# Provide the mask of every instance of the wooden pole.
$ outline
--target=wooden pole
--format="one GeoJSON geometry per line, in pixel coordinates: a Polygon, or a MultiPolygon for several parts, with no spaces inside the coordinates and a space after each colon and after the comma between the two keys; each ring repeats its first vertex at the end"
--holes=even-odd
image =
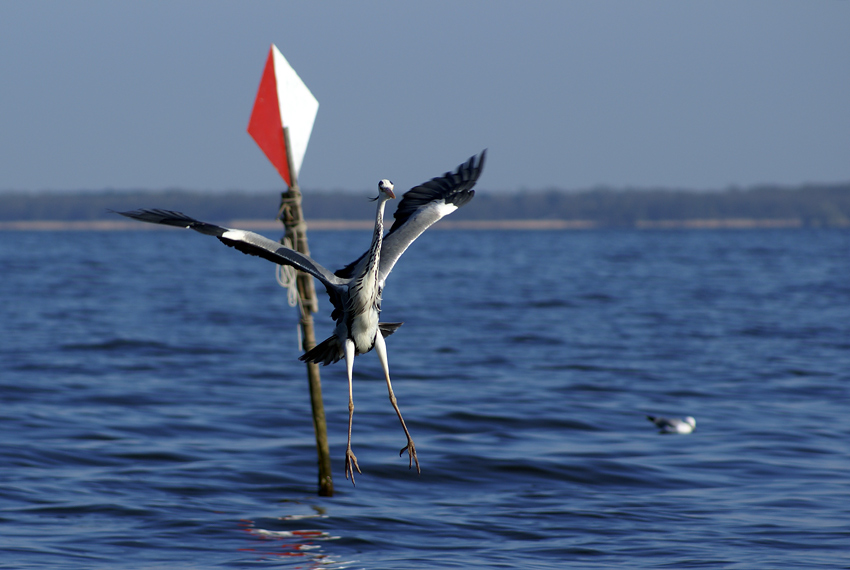
{"type": "MultiPolygon", "coordinates": [[[[323,405],[320,373],[317,363],[306,362],[310,393],[314,428],[317,445],[319,474],[318,479],[318,496],[334,496],[333,484],[325,415],[323,405]]],[[[301,208],[302,199],[293,162],[288,128],[284,126],[284,136],[291,183],[287,192],[281,194],[280,218],[285,227],[285,237],[289,239],[294,250],[310,256],[306,233],[306,227],[301,208]]],[[[296,280],[299,297],[300,323],[302,334],[302,347],[305,352],[313,348],[316,344],[312,313],[317,312],[318,306],[313,278],[309,275],[298,271],[296,280]]]]}

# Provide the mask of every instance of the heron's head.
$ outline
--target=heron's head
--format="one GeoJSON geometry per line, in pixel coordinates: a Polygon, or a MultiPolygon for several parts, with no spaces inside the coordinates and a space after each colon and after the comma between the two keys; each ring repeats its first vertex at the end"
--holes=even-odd
{"type": "Polygon", "coordinates": [[[378,184],[379,195],[372,201],[377,200],[384,196],[386,200],[387,199],[394,199],[395,195],[393,191],[394,187],[393,183],[387,179],[382,179],[378,184]]]}

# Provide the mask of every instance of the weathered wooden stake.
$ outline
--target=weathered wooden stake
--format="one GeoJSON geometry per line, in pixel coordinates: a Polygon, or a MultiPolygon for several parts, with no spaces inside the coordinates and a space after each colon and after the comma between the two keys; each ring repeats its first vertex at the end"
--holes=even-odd
{"type": "MultiPolygon", "coordinates": [[[[318,496],[334,496],[333,484],[325,415],[323,404],[320,374],[318,364],[307,362],[307,369],[311,400],[314,429],[316,435],[319,473],[318,478],[319,487],[318,496]]],[[[279,217],[285,226],[285,236],[295,250],[306,255],[310,254],[306,233],[306,227],[301,208],[302,199],[293,162],[288,128],[284,126],[284,136],[291,183],[288,190],[282,193],[279,217]]],[[[317,312],[318,306],[313,277],[298,271],[296,279],[300,311],[300,324],[302,332],[302,347],[305,352],[313,348],[316,344],[312,313],[317,312]]]]}

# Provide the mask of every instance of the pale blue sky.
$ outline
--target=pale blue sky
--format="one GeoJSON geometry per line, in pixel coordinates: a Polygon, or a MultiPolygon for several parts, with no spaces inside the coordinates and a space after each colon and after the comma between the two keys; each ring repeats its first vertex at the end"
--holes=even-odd
{"type": "Polygon", "coordinates": [[[221,1],[213,0],[130,2],[80,0],[0,2],[0,189],[24,190],[101,188],[278,189],[283,183],[245,131],[269,45],[275,42],[321,103],[301,173],[303,188],[369,190],[384,176],[405,188],[446,171],[487,146],[491,152],[481,187],[495,190],[651,186],[704,189],[771,183],[850,181],[850,1],[542,1],[466,0],[415,2],[221,1]]]}

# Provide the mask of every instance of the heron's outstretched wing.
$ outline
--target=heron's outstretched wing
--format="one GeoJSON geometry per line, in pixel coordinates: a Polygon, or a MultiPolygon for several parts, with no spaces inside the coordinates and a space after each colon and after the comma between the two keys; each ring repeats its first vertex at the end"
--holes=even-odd
{"type": "Polygon", "coordinates": [[[347,283],[345,279],[339,278],[313,259],[254,232],[227,228],[196,220],[179,212],[157,209],[142,209],[126,212],[115,212],[124,216],[146,222],[192,229],[203,234],[217,237],[221,242],[246,254],[257,256],[281,265],[291,266],[311,275],[324,284],[329,291],[347,283]]]}
{"type": "Polygon", "coordinates": [[[480,155],[471,157],[466,163],[459,165],[454,173],[448,172],[412,189],[405,193],[394,215],[395,220],[388,233],[384,238],[381,252],[379,280],[385,280],[399,258],[412,242],[428,228],[443,217],[451,213],[471,200],[474,195],[474,187],[483,169],[486,156],[486,148],[480,155]]]}
{"type": "MultiPolygon", "coordinates": [[[[453,172],[446,172],[442,177],[437,177],[406,192],[403,196],[394,215],[395,220],[388,233],[384,237],[380,256],[379,279],[384,281],[399,258],[412,242],[428,228],[443,217],[451,213],[471,200],[474,195],[474,187],[483,169],[486,156],[486,149],[477,156],[472,157],[453,172]]],[[[366,253],[354,262],[335,273],[338,277],[348,278],[359,274],[361,264],[366,262],[366,253]]]]}

